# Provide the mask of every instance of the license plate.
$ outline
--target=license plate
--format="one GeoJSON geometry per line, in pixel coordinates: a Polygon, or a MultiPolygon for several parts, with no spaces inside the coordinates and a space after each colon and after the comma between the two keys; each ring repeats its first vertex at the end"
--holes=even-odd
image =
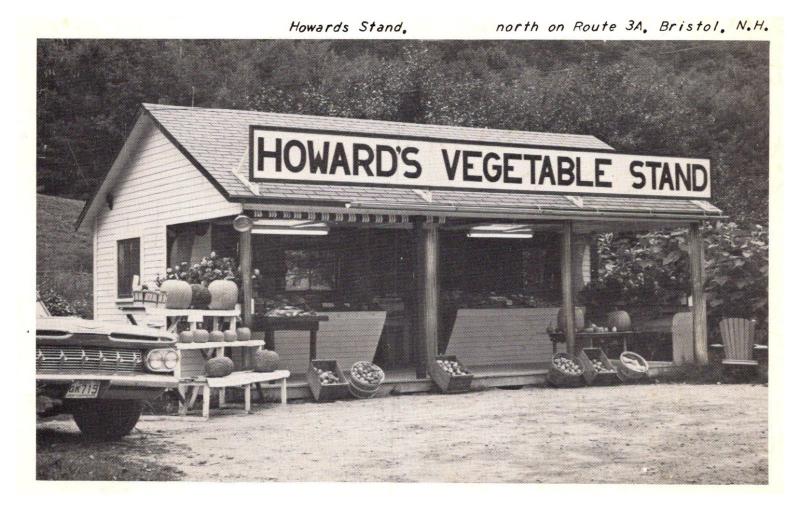
{"type": "Polygon", "coordinates": [[[100,381],[74,381],[65,395],[65,398],[95,398],[99,395],[100,385],[100,381]]]}

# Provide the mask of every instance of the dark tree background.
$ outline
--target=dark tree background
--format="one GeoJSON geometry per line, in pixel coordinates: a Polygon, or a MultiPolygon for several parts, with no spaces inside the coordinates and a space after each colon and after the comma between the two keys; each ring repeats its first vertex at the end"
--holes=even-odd
{"type": "Polygon", "coordinates": [[[621,151],[710,157],[713,170],[713,202],[741,224],[768,223],[768,70],[768,43],[756,42],[403,41],[319,41],[41,40],[38,45],[37,124],[37,184],[41,193],[86,199],[121,147],[139,103],[148,102],[366,118],[483,127],[593,134],[621,151]]]}

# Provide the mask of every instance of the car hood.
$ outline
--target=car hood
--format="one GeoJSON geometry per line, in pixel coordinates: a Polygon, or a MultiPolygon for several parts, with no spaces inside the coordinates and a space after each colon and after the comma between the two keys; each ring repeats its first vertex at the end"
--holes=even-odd
{"type": "Polygon", "coordinates": [[[138,345],[144,346],[163,345],[169,345],[175,343],[176,339],[174,335],[158,329],[115,322],[89,320],[76,317],[38,317],[36,334],[38,343],[84,344],[88,341],[107,343],[119,345],[124,344],[132,347],[138,345]]]}

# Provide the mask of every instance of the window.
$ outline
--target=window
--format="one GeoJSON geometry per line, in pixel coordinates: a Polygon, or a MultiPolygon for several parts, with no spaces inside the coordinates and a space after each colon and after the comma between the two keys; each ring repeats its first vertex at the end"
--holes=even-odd
{"type": "Polygon", "coordinates": [[[285,291],[296,291],[319,290],[328,291],[333,289],[335,285],[335,255],[329,251],[309,250],[286,250],[284,254],[286,267],[285,286],[285,291]]]}
{"type": "Polygon", "coordinates": [[[133,277],[140,274],[140,238],[117,240],[117,298],[132,298],[132,289],[133,277]]]}

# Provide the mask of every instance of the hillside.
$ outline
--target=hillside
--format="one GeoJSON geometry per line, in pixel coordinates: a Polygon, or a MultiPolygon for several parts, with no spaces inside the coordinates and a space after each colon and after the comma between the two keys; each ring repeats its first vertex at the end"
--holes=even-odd
{"type": "Polygon", "coordinates": [[[76,313],[87,317],[91,315],[92,301],[92,240],[88,232],[75,232],[74,225],[83,207],[84,201],[38,194],[37,199],[37,289],[48,295],[53,291],[71,304],[76,313]]]}

